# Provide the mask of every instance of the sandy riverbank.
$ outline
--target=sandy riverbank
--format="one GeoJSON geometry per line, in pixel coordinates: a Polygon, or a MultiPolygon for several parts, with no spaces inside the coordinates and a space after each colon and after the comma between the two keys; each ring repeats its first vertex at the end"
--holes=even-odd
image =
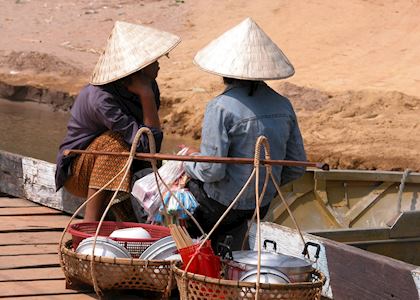
{"type": "Polygon", "coordinates": [[[220,78],[200,71],[192,62],[193,55],[209,41],[248,16],[253,17],[285,52],[296,68],[296,76],[284,81],[269,81],[270,85],[291,99],[296,109],[310,160],[324,160],[334,167],[347,168],[400,170],[407,168],[420,171],[420,67],[420,40],[419,29],[420,2],[413,0],[399,0],[385,3],[375,0],[327,1],[245,1],[176,0],[66,1],[40,1],[21,0],[4,2],[0,14],[0,28],[2,35],[0,42],[0,81],[13,85],[27,85],[66,92],[74,96],[86,82],[110,31],[116,20],[140,23],[176,33],[184,40],[171,54],[170,59],[162,58],[159,80],[162,92],[163,106],[162,118],[166,133],[175,133],[196,138],[200,137],[202,117],[207,101],[222,90],[220,78]]]}

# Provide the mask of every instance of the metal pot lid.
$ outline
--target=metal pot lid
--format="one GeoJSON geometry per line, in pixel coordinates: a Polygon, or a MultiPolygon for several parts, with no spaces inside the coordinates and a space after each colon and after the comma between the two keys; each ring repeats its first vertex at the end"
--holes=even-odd
{"type": "Polygon", "coordinates": [[[141,254],[139,258],[142,259],[152,259],[149,257],[155,257],[161,252],[165,250],[169,246],[170,246],[174,245],[176,249],[176,247],[175,243],[172,237],[173,236],[167,236],[167,237],[160,239],[151,245],[141,254]]]}
{"type": "MultiPolygon", "coordinates": [[[[262,251],[261,254],[261,266],[279,269],[284,271],[289,270],[292,272],[297,271],[301,272],[312,271],[312,263],[304,259],[286,255],[262,251]]],[[[257,251],[232,251],[233,260],[240,263],[251,265],[257,265],[258,253],[257,251]]]]}
{"type": "MultiPolygon", "coordinates": [[[[127,249],[123,247],[123,246],[116,242],[111,239],[104,237],[97,237],[94,253],[95,256],[113,257],[120,258],[131,258],[131,256],[127,249]]],[[[95,237],[90,237],[83,240],[78,246],[75,253],[91,255],[92,253],[93,245],[95,237]]]]}
{"type": "Polygon", "coordinates": [[[177,250],[175,242],[173,242],[173,244],[166,245],[165,247],[162,247],[158,249],[146,258],[146,259],[151,260],[165,260],[166,258],[171,256],[177,253],[177,250]]]}
{"type": "MultiPolygon", "coordinates": [[[[260,283],[281,284],[290,283],[290,281],[288,277],[283,273],[278,270],[271,268],[261,268],[260,273],[260,283]]],[[[239,281],[250,282],[257,282],[257,268],[250,270],[244,274],[243,274],[239,280],[239,281]]]]}

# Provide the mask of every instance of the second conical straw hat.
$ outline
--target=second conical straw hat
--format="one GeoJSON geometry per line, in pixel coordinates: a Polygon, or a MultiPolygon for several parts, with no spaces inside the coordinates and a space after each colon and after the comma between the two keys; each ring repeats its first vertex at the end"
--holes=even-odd
{"type": "Polygon", "coordinates": [[[282,51],[250,17],[226,32],[199,51],[194,58],[194,62],[205,71],[222,76],[226,77],[249,80],[260,80],[281,79],[289,77],[294,74],[294,68],[282,51]]]}
{"type": "Polygon", "coordinates": [[[94,85],[102,85],[117,80],[133,73],[145,67],[170,51],[181,41],[180,37],[164,31],[159,30],[146,26],[117,21],[108,39],[105,50],[101,55],[96,65],[92,75],[90,83],[94,85]]]}

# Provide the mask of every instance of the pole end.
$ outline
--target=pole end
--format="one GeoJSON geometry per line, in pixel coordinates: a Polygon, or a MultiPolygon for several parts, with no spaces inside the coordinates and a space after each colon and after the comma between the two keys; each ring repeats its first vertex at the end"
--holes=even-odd
{"type": "Polygon", "coordinates": [[[329,171],[330,170],[330,166],[326,163],[316,163],[316,167],[319,169],[321,169],[325,171],[329,171]]]}

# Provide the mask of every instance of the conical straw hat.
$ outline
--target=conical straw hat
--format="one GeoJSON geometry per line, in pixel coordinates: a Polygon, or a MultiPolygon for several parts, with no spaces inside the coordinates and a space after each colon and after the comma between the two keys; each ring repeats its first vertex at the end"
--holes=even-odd
{"type": "Polygon", "coordinates": [[[280,49],[251,18],[247,18],[239,24],[226,32],[199,51],[194,58],[194,62],[205,71],[222,76],[226,77],[249,80],[260,80],[281,79],[289,77],[294,74],[294,68],[287,58],[280,49]]]}
{"type": "Polygon", "coordinates": [[[92,75],[90,83],[94,85],[102,85],[124,77],[133,73],[145,67],[170,51],[181,41],[180,37],[167,32],[144,26],[125,22],[117,21],[108,39],[105,51],[101,55],[96,65],[92,75]]]}

